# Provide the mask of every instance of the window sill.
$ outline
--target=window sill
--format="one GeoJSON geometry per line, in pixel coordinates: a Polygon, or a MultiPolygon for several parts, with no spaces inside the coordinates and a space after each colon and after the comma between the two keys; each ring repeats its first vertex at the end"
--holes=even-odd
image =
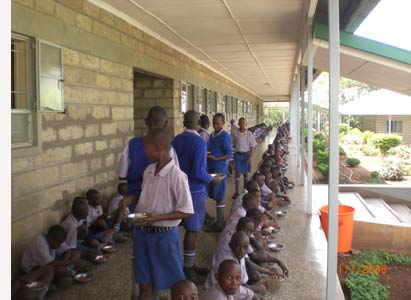
{"type": "Polygon", "coordinates": [[[42,147],[39,145],[35,145],[37,146],[32,146],[16,148],[12,148],[11,151],[11,159],[14,159],[28,157],[38,155],[42,153],[42,147]]]}

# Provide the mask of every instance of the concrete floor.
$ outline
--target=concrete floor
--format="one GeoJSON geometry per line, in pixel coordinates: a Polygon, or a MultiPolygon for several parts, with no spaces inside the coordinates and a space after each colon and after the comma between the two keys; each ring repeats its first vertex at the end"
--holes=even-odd
{"type": "MultiPolygon", "coordinates": [[[[286,245],[284,250],[276,256],[285,263],[289,270],[289,278],[283,282],[281,288],[273,295],[267,295],[266,299],[305,300],[316,300],[325,299],[327,243],[319,221],[318,215],[307,215],[305,211],[306,207],[306,187],[297,184],[289,193],[292,204],[284,209],[288,211],[287,217],[279,219],[282,229],[276,236],[276,242],[286,245]]],[[[93,267],[93,272],[97,279],[85,285],[77,284],[65,291],[57,291],[50,295],[50,299],[59,300],[67,300],[82,299],[93,300],[130,299],[131,289],[131,252],[132,244],[130,242],[118,246],[118,251],[111,255],[110,261],[105,264],[93,267]]],[[[202,231],[199,236],[197,255],[197,264],[202,266],[209,267],[219,234],[212,234],[202,231]]],[[[290,180],[298,183],[299,175],[299,169],[296,165],[297,159],[294,148],[290,146],[291,153],[289,157],[289,171],[287,175],[290,180]]],[[[273,141],[273,133],[264,142],[260,143],[252,160],[253,170],[254,173],[258,163],[269,142],[273,141]]],[[[228,215],[231,205],[231,197],[234,191],[234,176],[229,176],[226,197],[226,214],[228,215]]],[[[215,204],[210,200],[207,209],[210,214],[215,215],[215,204]]],[[[345,299],[338,283],[337,292],[337,299],[345,299]]],[[[167,292],[162,298],[167,299],[167,292]]],[[[202,291],[202,287],[198,288],[202,291]]]]}

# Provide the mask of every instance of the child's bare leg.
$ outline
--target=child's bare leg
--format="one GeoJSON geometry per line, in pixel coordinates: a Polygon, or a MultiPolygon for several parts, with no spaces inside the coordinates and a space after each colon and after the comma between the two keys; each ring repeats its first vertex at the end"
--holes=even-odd
{"type": "Polygon", "coordinates": [[[140,292],[139,295],[138,300],[152,300],[153,292],[153,288],[152,284],[139,284],[139,288],[140,292]]]}
{"type": "Polygon", "coordinates": [[[252,285],[248,285],[248,288],[252,290],[255,293],[259,295],[263,296],[265,295],[267,291],[265,287],[263,285],[259,284],[250,284],[252,285]]]}
{"type": "Polygon", "coordinates": [[[21,281],[28,282],[39,281],[43,283],[48,287],[50,286],[55,274],[53,267],[46,265],[47,266],[40,267],[36,269],[36,270],[21,277],[21,281]]]}

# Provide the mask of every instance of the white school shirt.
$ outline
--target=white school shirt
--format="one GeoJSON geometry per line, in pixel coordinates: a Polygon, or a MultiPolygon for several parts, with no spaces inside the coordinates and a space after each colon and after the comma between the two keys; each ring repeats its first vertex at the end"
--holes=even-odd
{"type": "MultiPolygon", "coordinates": [[[[108,212],[110,215],[117,211],[118,207],[119,209],[120,202],[124,199],[123,195],[119,195],[121,194],[114,196],[111,201],[109,205],[108,212]]],[[[126,210],[128,209],[127,207],[126,210]]]]}
{"type": "Polygon", "coordinates": [[[247,284],[249,278],[247,272],[245,262],[245,258],[249,258],[248,257],[247,255],[239,260],[239,259],[236,258],[231,249],[228,250],[224,249],[219,249],[217,248],[212,260],[212,266],[205,283],[205,288],[209,288],[213,285],[218,283],[215,274],[217,274],[220,263],[228,259],[236,261],[240,264],[241,268],[241,284],[247,284]]]}
{"type": "Polygon", "coordinates": [[[44,266],[50,263],[55,260],[55,255],[56,251],[53,249],[51,249],[47,242],[46,237],[42,234],[34,239],[27,247],[24,252],[22,258],[22,269],[27,273],[31,271],[36,267],[44,266]]]}
{"type": "Polygon", "coordinates": [[[252,149],[256,147],[257,145],[256,141],[253,135],[249,130],[244,130],[246,131],[242,132],[241,133],[239,129],[234,132],[233,139],[232,143],[236,151],[243,152],[248,152],[252,149]]]}
{"type": "Polygon", "coordinates": [[[206,129],[202,128],[200,128],[198,132],[201,137],[207,142],[210,136],[210,134],[206,129]]]}
{"type": "MultiPolygon", "coordinates": [[[[164,214],[177,211],[189,214],[193,214],[194,212],[191,194],[189,188],[187,175],[176,166],[172,159],[168,164],[163,167],[157,175],[154,175],[157,163],[150,164],[146,169],[143,176],[142,190],[135,212],[138,213],[143,213],[164,214]]],[[[180,223],[181,219],[171,220],[160,221],[152,223],[153,226],[157,226],[172,227],[176,226],[180,223]]]]}
{"type": "MultiPolygon", "coordinates": [[[[123,150],[123,151],[120,156],[118,169],[117,172],[117,176],[122,178],[126,178],[127,176],[128,171],[130,163],[129,154],[129,143],[127,143],[123,150]]],[[[179,167],[179,163],[177,155],[174,148],[170,147],[169,153],[171,158],[173,159],[174,164],[178,167],[179,167]]]]}
{"type": "Polygon", "coordinates": [[[231,137],[233,137],[235,133],[239,128],[236,124],[232,124],[234,125],[231,125],[230,132],[231,137]]]}
{"type": "Polygon", "coordinates": [[[75,249],[77,245],[77,228],[84,224],[83,221],[85,220],[77,220],[71,212],[66,218],[60,225],[64,227],[67,233],[66,241],[60,245],[56,252],[59,255],[70,249],[75,249]]]}
{"type": "Polygon", "coordinates": [[[273,193],[273,191],[264,183],[265,184],[261,187],[260,188],[262,196],[265,197],[268,195],[273,193]]]}
{"type": "Polygon", "coordinates": [[[87,222],[87,226],[89,226],[98,219],[98,217],[102,215],[103,214],[103,210],[101,205],[99,205],[95,207],[91,205],[88,205],[89,209],[88,210],[87,222]]]}
{"type": "Polygon", "coordinates": [[[234,300],[234,296],[232,295],[226,295],[218,283],[217,283],[206,290],[201,298],[201,300],[234,300]]]}

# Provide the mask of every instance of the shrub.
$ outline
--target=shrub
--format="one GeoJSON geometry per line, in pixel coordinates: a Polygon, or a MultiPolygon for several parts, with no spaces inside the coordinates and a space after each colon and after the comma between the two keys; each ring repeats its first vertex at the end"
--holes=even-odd
{"type": "Polygon", "coordinates": [[[349,158],[345,161],[348,166],[352,167],[356,167],[361,163],[359,159],[355,158],[349,158]]]}
{"type": "Polygon", "coordinates": [[[347,134],[349,132],[350,128],[350,126],[348,124],[342,123],[339,126],[339,133],[347,134]]]}
{"type": "Polygon", "coordinates": [[[368,144],[375,135],[375,133],[370,131],[364,131],[362,135],[363,139],[363,143],[366,144],[368,144]]]}
{"type": "Polygon", "coordinates": [[[344,144],[354,145],[358,145],[362,144],[363,139],[362,136],[354,134],[348,134],[344,136],[344,144]]]}
{"type": "Polygon", "coordinates": [[[362,145],[360,148],[364,155],[371,156],[375,156],[379,154],[379,150],[372,145],[373,144],[367,143],[369,144],[362,145]]]}
{"type": "Polygon", "coordinates": [[[388,135],[382,134],[378,134],[372,139],[372,143],[379,149],[381,153],[385,155],[389,150],[390,149],[399,145],[402,144],[402,137],[394,134],[388,135]]]}
{"type": "Polygon", "coordinates": [[[404,166],[403,171],[404,175],[408,175],[407,176],[411,175],[411,166],[404,166]]]}
{"type": "Polygon", "coordinates": [[[329,158],[329,154],[328,150],[318,150],[318,151],[315,156],[316,160],[318,164],[327,164],[328,166],[329,158]]]}
{"type": "Polygon", "coordinates": [[[394,155],[398,157],[400,157],[406,159],[408,158],[409,154],[407,151],[407,147],[404,145],[400,145],[389,149],[387,153],[390,155],[394,155]]]}
{"type": "Polygon", "coordinates": [[[368,182],[372,184],[376,184],[381,182],[380,175],[378,171],[372,171],[370,174],[371,177],[369,181],[368,182]]]}
{"type": "Polygon", "coordinates": [[[328,164],[319,164],[318,167],[318,169],[323,176],[324,178],[328,178],[328,174],[329,168],[328,164]]]}
{"type": "Polygon", "coordinates": [[[353,128],[349,130],[348,133],[348,134],[353,135],[362,136],[362,133],[360,129],[356,128],[353,128]]]}
{"type": "Polygon", "coordinates": [[[325,141],[317,140],[319,139],[314,139],[313,142],[313,152],[316,153],[320,150],[324,151],[325,150],[327,146],[325,141]]]}
{"type": "Polygon", "coordinates": [[[324,141],[325,143],[326,139],[326,135],[323,133],[321,132],[319,133],[315,135],[314,134],[314,139],[317,140],[324,141]]]}
{"type": "Polygon", "coordinates": [[[401,160],[395,157],[387,157],[389,158],[385,158],[382,164],[380,171],[380,176],[385,179],[388,180],[396,180],[400,181],[403,179],[404,173],[404,168],[402,164],[401,160]]]}
{"type": "Polygon", "coordinates": [[[346,151],[340,146],[339,147],[339,155],[346,155],[346,151]]]}

